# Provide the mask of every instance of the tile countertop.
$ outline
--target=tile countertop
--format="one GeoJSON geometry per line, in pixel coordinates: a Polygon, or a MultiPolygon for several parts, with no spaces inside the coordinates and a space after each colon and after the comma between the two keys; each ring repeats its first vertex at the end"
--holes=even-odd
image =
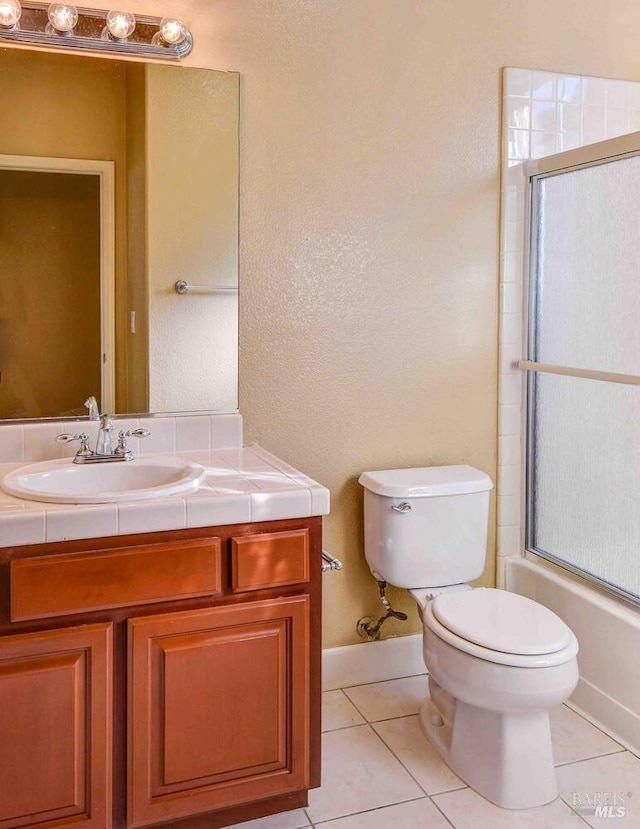
{"type": "MultiPolygon", "coordinates": [[[[8,495],[0,489],[0,547],[178,529],[297,518],[324,515],[329,512],[329,491],[322,486],[257,445],[214,450],[171,453],[166,456],[202,464],[207,470],[206,482],[193,493],[149,500],[86,505],[58,504],[22,500],[8,495]]],[[[24,464],[0,463],[0,479],[10,471],[24,464]]]]}

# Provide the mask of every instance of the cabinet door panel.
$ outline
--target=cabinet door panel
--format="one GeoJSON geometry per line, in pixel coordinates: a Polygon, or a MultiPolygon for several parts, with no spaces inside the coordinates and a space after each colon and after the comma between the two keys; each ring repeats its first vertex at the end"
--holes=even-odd
{"type": "Polygon", "coordinates": [[[231,630],[211,631],[196,636],[156,641],[153,646],[161,651],[152,656],[154,667],[164,666],[164,717],[161,726],[164,736],[164,767],[157,769],[156,779],[165,786],[222,775],[238,777],[286,767],[286,717],[287,691],[286,682],[287,638],[286,621],[282,619],[231,630]],[[212,700],[225,700],[225,716],[221,717],[212,700]],[[252,740],[237,739],[236,734],[252,733],[252,740]]]}
{"type": "Polygon", "coordinates": [[[141,826],[308,788],[308,596],[288,598],[130,620],[130,686],[128,826],[141,826]]]}
{"type": "Polygon", "coordinates": [[[101,624],[0,638],[0,778],[2,789],[0,800],[0,829],[17,829],[23,827],[76,824],[92,829],[103,829],[110,824],[111,625],[101,624]]]}

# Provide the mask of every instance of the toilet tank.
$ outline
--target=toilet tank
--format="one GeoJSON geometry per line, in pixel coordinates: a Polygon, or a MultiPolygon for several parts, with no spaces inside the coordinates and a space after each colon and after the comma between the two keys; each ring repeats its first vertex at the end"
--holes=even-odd
{"type": "Polygon", "coordinates": [[[465,583],[480,576],[485,564],[490,494],[493,484],[488,475],[468,465],[458,465],[364,472],[358,479],[364,490],[365,556],[374,577],[403,588],[436,587],[465,583]]]}

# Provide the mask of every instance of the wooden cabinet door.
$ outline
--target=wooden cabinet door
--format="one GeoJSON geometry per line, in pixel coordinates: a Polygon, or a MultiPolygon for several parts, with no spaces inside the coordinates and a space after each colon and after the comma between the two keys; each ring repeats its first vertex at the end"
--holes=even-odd
{"type": "Polygon", "coordinates": [[[94,624],[72,628],[0,637],[0,829],[19,829],[74,826],[78,829],[108,829],[111,824],[111,654],[112,640],[110,624],[94,624]]]}
{"type": "Polygon", "coordinates": [[[309,596],[289,597],[129,620],[129,703],[128,826],[138,827],[308,788],[309,672],[309,596]]]}

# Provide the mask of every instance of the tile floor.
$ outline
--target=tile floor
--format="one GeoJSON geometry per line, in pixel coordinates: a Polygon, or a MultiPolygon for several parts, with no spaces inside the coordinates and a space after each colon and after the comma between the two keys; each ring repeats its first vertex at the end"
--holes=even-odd
{"type": "Polygon", "coordinates": [[[565,705],[552,711],[551,724],[560,795],[553,803],[532,810],[512,811],[499,809],[472,791],[449,770],[421,734],[416,714],[427,689],[427,675],[422,675],[323,693],[323,787],[310,793],[309,807],[237,825],[230,829],[302,829],[310,826],[325,829],[508,829],[569,829],[615,827],[622,829],[640,829],[640,759],[565,705]],[[617,806],[623,805],[625,814],[619,817],[595,817],[584,797],[605,794],[618,794],[617,806]]]}

